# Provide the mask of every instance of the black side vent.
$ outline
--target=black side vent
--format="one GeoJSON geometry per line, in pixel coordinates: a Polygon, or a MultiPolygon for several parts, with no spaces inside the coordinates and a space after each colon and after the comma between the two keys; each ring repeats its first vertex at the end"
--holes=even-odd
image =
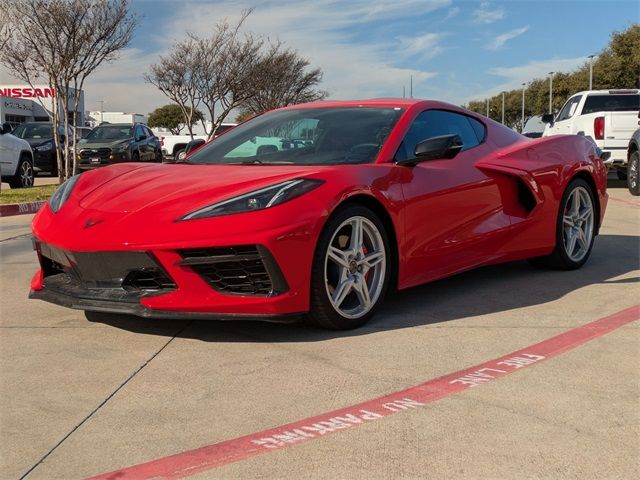
{"type": "Polygon", "coordinates": [[[183,259],[178,265],[188,267],[197,273],[216,290],[222,293],[229,294],[264,296],[273,296],[283,293],[289,289],[277,264],[266,248],[255,245],[193,249],[178,251],[183,259]]]}
{"type": "Polygon", "coordinates": [[[518,190],[518,201],[526,210],[529,214],[535,207],[537,203],[536,200],[528,186],[519,178],[517,182],[518,190]]]}

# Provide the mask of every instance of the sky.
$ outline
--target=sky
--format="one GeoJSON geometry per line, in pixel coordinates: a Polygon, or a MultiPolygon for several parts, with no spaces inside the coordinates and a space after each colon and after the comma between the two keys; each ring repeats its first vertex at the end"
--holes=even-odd
{"type": "MultiPolygon", "coordinates": [[[[606,46],[613,31],[623,30],[640,19],[640,3],[636,0],[569,0],[547,1],[517,0],[503,1],[463,0],[131,0],[132,11],[139,17],[139,25],[131,44],[114,63],[103,66],[89,79],[85,89],[86,110],[99,110],[99,100],[104,100],[104,111],[126,111],[146,114],[169,101],[153,86],[144,82],[142,74],[188,32],[206,36],[221,19],[236,20],[243,9],[255,8],[245,24],[245,30],[283,42],[324,71],[322,87],[332,99],[353,99],[403,96],[403,86],[408,97],[413,76],[413,97],[437,99],[459,104],[493,95],[546,75],[551,71],[570,71],[585,63],[589,54],[596,54],[606,46]]],[[[0,70],[0,84],[12,81],[7,70],[0,70]]]]}

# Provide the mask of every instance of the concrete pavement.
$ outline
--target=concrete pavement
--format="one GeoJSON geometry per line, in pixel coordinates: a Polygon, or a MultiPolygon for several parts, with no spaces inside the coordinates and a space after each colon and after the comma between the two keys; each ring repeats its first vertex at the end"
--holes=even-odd
{"type": "MultiPolygon", "coordinates": [[[[353,404],[504,355],[638,303],[640,264],[640,201],[622,188],[613,188],[605,223],[588,264],[577,272],[555,272],[533,269],[525,261],[485,268],[403,292],[388,299],[379,315],[366,327],[348,333],[323,332],[299,325],[209,322],[155,321],[94,314],[89,321],[82,313],[27,299],[29,277],[36,267],[27,230],[31,216],[0,218],[1,306],[0,478],[19,478],[30,470],[29,479],[82,478],[222,441],[353,404]]],[[[423,407],[331,436],[201,473],[196,478],[637,478],[640,474],[640,349],[639,322],[635,322],[539,365],[423,407]]]]}

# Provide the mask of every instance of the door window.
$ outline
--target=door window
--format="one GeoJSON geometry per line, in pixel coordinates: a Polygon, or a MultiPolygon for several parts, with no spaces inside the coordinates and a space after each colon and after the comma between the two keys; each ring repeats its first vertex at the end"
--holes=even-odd
{"type": "Polygon", "coordinates": [[[415,148],[417,144],[423,141],[434,137],[451,134],[455,134],[459,135],[463,143],[463,151],[474,147],[480,144],[484,140],[485,134],[485,126],[480,122],[463,114],[441,110],[428,110],[418,115],[411,126],[404,138],[395,157],[396,161],[406,160],[414,157],[415,148]]]}
{"type": "Polygon", "coordinates": [[[571,118],[575,113],[578,105],[581,99],[581,95],[577,95],[569,99],[565,104],[558,115],[556,122],[562,121],[571,118]]]}

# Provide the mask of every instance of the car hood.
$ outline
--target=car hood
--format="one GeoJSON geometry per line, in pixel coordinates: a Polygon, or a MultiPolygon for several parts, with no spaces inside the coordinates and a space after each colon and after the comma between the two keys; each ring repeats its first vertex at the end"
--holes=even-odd
{"type": "Polygon", "coordinates": [[[323,167],[248,165],[215,165],[161,164],[149,165],[137,163],[129,163],[108,167],[83,174],[91,177],[78,183],[79,206],[84,209],[114,213],[132,213],[146,211],[167,214],[176,218],[198,209],[226,199],[286,180],[311,175],[323,167]]]}
{"type": "Polygon", "coordinates": [[[35,147],[42,145],[49,142],[53,140],[53,138],[28,138],[24,139],[32,148],[35,147]]]}
{"type": "Polygon", "coordinates": [[[94,140],[93,139],[87,140],[77,144],[78,149],[89,148],[95,149],[102,148],[113,148],[122,144],[125,144],[133,141],[133,138],[129,138],[127,139],[122,139],[110,141],[106,141],[102,139],[98,139],[94,140]]]}

